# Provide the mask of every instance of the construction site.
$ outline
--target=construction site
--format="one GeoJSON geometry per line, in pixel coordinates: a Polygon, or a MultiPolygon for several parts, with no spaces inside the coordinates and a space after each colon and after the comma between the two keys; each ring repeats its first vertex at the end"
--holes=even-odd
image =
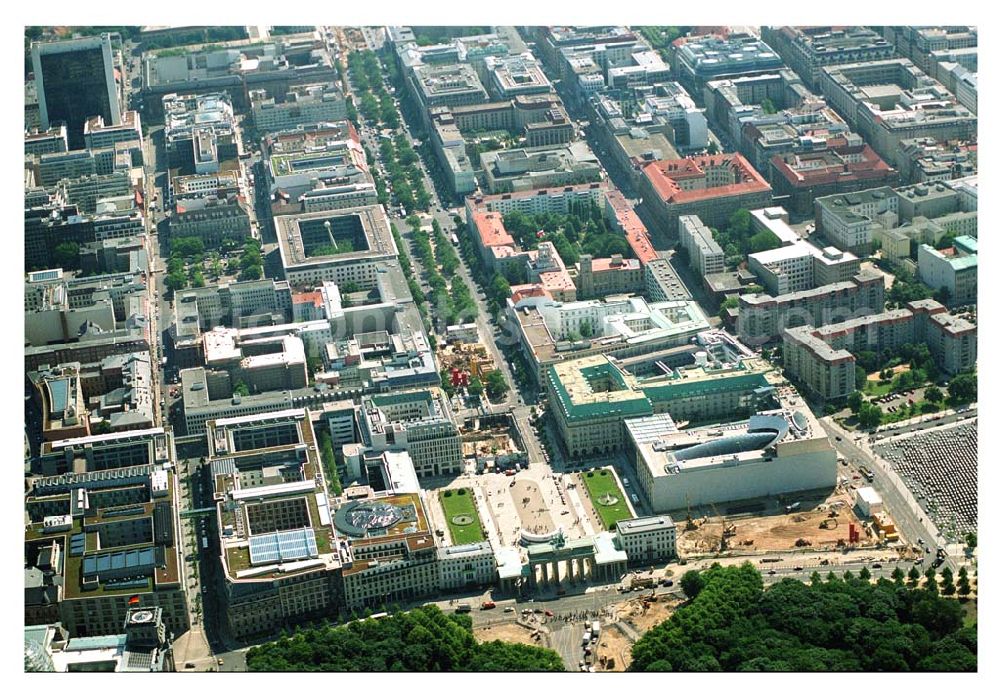
{"type": "Polygon", "coordinates": [[[522,643],[527,645],[548,646],[542,642],[543,631],[525,621],[518,620],[474,629],[474,635],[477,641],[481,643],[494,641],[496,640],[513,643],[522,643]]]}
{"type": "Polygon", "coordinates": [[[528,457],[512,429],[516,427],[512,417],[508,414],[499,416],[479,417],[467,421],[461,429],[462,454],[465,461],[474,460],[476,469],[480,472],[498,469],[502,470],[515,469],[519,463],[521,468],[527,467],[529,461],[528,457]]]}
{"type": "Polygon", "coordinates": [[[853,512],[851,507],[853,500],[842,487],[824,499],[804,499],[788,504],[750,505],[742,510],[729,506],[725,515],[717,507],[710,507],[707,513],[682,515],[674,520],[678,523],[677,548],[679,558],[718,552],[730,552],[735,554],[803,549],[820,550],[835,550],[839,548],[872,546],[879,542],[853,512]]]}
{"type": "Polygon", "coordinates": [[[488,373],[496,369],[496,364],[488,353],[485,345],[478,343],[465,343],[457,341],[440,346],[437,352],[438,363],[443,375],[448,375],[451,383],[456,388],[468,385],[472,377],[484,378],[488,373]]]}
{"type": "Polygon", "coordinates": [[[606,624],[595,647],[592,666],[599,672],[615,672],[626,671],[632,660],[631,649],[635,640],[654,627],[669,619],[680,604],[680,600],[669,594],[658,595],[653,593],[611,605],[611,623],[606,624]]]}

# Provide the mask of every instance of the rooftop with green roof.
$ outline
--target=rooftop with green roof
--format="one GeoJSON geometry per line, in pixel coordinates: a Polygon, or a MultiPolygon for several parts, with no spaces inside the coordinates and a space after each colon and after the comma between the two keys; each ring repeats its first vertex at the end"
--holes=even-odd
{"type": "Polygon", "coordinates": [[[749,391],[773,385],[767,375],[771,370],[769,365],[758,359],[742,360],[734,367],[717,370],[698,368],[674,372],[670,375],[641,381],[618,367],[606,355],[597,355],[556,365],[548,371],[553,400],[568,420],[573,421],[617,416],[622,418],[649,415],[654,412],[654,404],[680,399],[741,390],[749,391]]]}

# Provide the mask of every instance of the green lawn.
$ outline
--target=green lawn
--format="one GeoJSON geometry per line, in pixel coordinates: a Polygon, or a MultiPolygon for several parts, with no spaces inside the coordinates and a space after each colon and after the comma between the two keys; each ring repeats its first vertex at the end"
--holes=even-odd
{"type": "Polygon", "coordinates": [[[481,523],[475,506],[471,489],[467,488],[461,488],[441,491],[440,498],[453,544],[460,545],[480,542],[485,539],[481,523]],[[472,522],[465,525],[455,523],[453,519],[464,515],[471,518],[472,522]]]}
{"type": "Polygon", "coordinates": [[[629,509],[626,497],[619,488],[612,469],[598,469],[593,471],[582,473],[581,476],[585,484],[592,503],[602,521],[605,530],[611,531],[619,520],[630,519],[632,515],[629,509]],[[609,505],[602,505],[598,499],[608,494],[617,499],[616,503],[609,505]]]}
{"type": "Polygon", "coordinates": [[[875,382],[871,380],[867,381],[863,392],[870,397],[879,397],[884,396],[891,391],[893,380],[875,382]]]}

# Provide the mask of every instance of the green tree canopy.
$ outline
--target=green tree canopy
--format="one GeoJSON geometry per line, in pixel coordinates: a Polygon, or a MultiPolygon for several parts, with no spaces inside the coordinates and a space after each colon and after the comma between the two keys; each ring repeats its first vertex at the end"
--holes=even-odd
{"type": "Polygon", "coordinates": [[[973,401],[977,398],[977,378],[975,373],[962,373],[954,377],[948,384],[948,391],[949,397],[954,403],[959,404],[967,403],[973,401]]]}
{"type": "Polygon", "coordinates": [[[962,628],[963,610],[957,601],[938,597],[923,589],[909,589],[885,578],[873,583],[858,577],[821,581],[814,577],[810,585],[794,579],[782,579],[765,590],[760,573],[750,564],[724,568],[716,564],[699,575],[705,587],[667,620],[647,632],[633,647],[633,661],[629,671],[909,671],[976,670],[976,627],[962,628]]]}
{"type": "Polygon", "coordinates": [[[59,244],[53,249],[52,258],[54,263],[65,270],[76,270],[79,266],[80,244],[71,241],[69,242],[63,242],[59,244]]]}
{"type": "Polygon", "coordinates": [[[500,370],[496,369],[486,374],[485,379],[485,385],[488,395],[492,398],[497,398],[503,395],[509,390],[509,386],[500,370]]]}
{"type": "Polygon", "coordinates": [[[862,427],[868,429],[878,427],[882,421],[883,412],[879,406],[865,402],[860,408],[858,415],[859,422],[862,427]]]}
{"type": "Polygon", "coordinates": [[[477,377],[471,377],[470,382],[467,389],[468,393],[473,396],[480,396],[484,390],[484,386],[481,380],[477,377]]]}
{"type": "Polygon", "coordinates": [[[863,401],[863,396],[860,392],[856,390],[849,395],[847,401],[848,405],[852,412],[857,413],[860,411],[863,401]]]}
{"type": "Polygon", "coordinates": [[[254,672],[318,671],[323,672],[392,672],[535,671],[563,671],[563,663],[558,654],[548,649],[498,641],[480,644],[473,637],[469,616],[447,615],[436,606],[429,605],[404,613],[397,613],[387,617],[307,630],[250,649],[247,654],[247,669],[254,672]]]}

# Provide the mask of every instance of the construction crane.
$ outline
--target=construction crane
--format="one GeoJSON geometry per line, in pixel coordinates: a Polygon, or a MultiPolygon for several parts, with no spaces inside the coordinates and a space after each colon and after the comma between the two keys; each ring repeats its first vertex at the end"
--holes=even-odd
{"type": "Polygon", "coordinates": [[[698,525],[694,521],[692,517],[689,496],[686,496],[687,516],[687,521],[685,527],[685,531],[692,531],[697,529],[698,525]]]}
{"type": "Polygon", "coordinates": [[[736,529],[735,524],[727,524],[725,517],[722,516],[714,503],[709,506],[711,506],[715,514],[721,521],[721,532],[719,550],[721,552],[727,550],[727,538],[735,535],[736,529]]]}

